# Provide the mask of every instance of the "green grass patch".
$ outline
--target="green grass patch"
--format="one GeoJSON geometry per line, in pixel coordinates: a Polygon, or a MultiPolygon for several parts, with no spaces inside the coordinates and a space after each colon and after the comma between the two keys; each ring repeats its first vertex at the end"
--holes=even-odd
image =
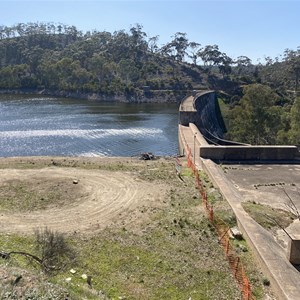
{"type": "Polygon", "coordinates": [[[43,210],[52,207],[61,207],[67,204],[73,203],[75,199],[84,196],[79,186],[73,184],[71,179],[60,178],[56,179],[49,179],[45,178],[41,179],[37,178],[32,178],[30,179],[5,181],[0,187],[0,209],[2,210],[18,212],[25,212],[37,210],[43,210]]]}
{"type": "Polygon", "coordinates": [[[277,209],[270,206],[254,202],[247,202],[241,203],[244,209],[256,222],[266,229],[270,230],[279,229],[280,227],[285,228],[289,226],[296,218],[296,216],[290,212],[281,209],[277,209]]]}

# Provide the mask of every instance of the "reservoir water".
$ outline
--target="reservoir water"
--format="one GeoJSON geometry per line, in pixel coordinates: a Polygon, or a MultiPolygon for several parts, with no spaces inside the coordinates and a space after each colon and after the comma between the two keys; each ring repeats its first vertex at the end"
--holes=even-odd
{"type": "Polygon", "coordinates": [[[178,104],[136,104],[92,102],[85,100],[55,98],[39,96],[0,95],[0,157],[25,156],[134,156],[144,152],[151,152],[155,155],[176,155],[178,151],[177,132],[178,104]]]}

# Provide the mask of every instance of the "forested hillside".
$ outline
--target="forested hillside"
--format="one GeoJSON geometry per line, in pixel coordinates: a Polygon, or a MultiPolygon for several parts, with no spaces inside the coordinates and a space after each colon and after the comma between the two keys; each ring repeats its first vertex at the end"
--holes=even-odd
{"type": "Polygon", "coordinates": [[[279,58],[265,58],[264,63],[253,64],[247,56],[242,55],[235,59],[231,58],[219,49],[218,45],[203,45],[194,41],[189,41],[187,33],[176,32],[165,45],[159,46],[159,36],[150,37],[143,31],[143,27],[138,24],[129,29],[114,32],[96,31],[83,33],[74,26],[49,23],[29,23],[12,26],[0,26],[0,92],[38,92],[46,94],[90,98],[102,100],[111,100],[141,102],[150,101],[169,101],[178,102],[193,90],[212,89],[219,91],[228,129],[227,138],[254,143],[300,143],[299,127],[300,101],[296,94],[299,90],[300,66],[300,49],[294,50],[287,49],[279,58]]]}
{"type": "Polygon", "coordinates": [[[192,88],[205,88],[200,70],[197,66],[193,66],[184,62],[189,43],[184,33],[176,33],[173,40],[162,48],[157,47],[158,37],[147,37],[140,25],[130,28],[129,32],[122,30],[113,33],[93,31],[84,34],[72,26],[48,24],[19,24],[13,27],[0,27],[0,89],[46,89],[50,91],[59,91],[81,93],[93,93],[110,96],[122,95],[134,101],[145,95],[148,97],[155,96],[155,91],[162,91],[166,93],[180,93],[179,98],[192,88]]]}

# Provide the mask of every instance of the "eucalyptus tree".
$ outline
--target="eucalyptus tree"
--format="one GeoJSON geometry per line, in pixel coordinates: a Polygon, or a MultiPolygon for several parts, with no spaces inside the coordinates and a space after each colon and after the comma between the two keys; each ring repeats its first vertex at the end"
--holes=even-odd
{"type": "Polygon", "coordinates": [[[229,113],[229,130],[228,134],[229,138],[243,142],[254,144],[272,144],[276,143],[277,134],[281,127],[280,117],[281,113],[281,107],[277,105],[278,96],[270,87],[259,84],[252,84],[244,87],[244,95],[240,101],[229,113]]]}
{"type": "Polygon", "coordinates": [[[199,52],[201,48],[201,44],[200,44],[196,42],[190,42],[188,45],[188,51],[187,49],[188,55],[188,56],[192,61],[195,66],[197,65],[197,62],[199,58],[198,53],[199,52]]]}
{"type": "Polygon", "coordinates": [[[294,88],[295,94],[297,94],[299,90],[300,69],[300,47],[298,47],[298,48],[295,52],[295,50],[286,49],[284,53],[284,59],[287,64],[288,68],[288,71],[292,76],[295,83],[294,84],[294,88]]]}
{"type": "Polygon", "coordinates": [[[247,72],[248,68],[252,65],[252,63],[251,59],[246,56],[238,56],[234,63],[236,66],[238,75],[242,75],[240,74],[247,72]]]}
{"type": "Polygon", "coordinates": [[[197,53],[198,57],[200,57],[204,64],[204,66],[206,66],[210,67],[214,65],[218,65],[220,63],[222,54],[223,53],[219,50],[219,46],[217,45],[207,45],[203,48],[199,49],[199,50],[197,53]]]}
{"type": "Polygon", "coordinates": [[[189,42],[187,38],[187,33],[178,32],[171,38],[173,38],[170,42],[164,45],[161,49],[161,53],[165,56],[170,57],[175,61],[182,62],[184,59],[187,52],[186,52],[189,45],[189,42]]]}
{"type": "Polygon", "coordinates": [[[189,42],[187,38],[187,34],[186,33],[178,32],[176,33],[175,34],[173,39],[171,42],[173,46],[175,49],[175,57],[177,61],[181,62],[183,61],[185,56],[187,53],[186,51],[189,45],[189,42]]]}
{"type": "Polygon", "coordinates": [[[119,73],[122,79],[125,81],[127,85],[132,82],[137,81],[140,75],[139,69],[135,66],[135,65],[134,61],[131,59],[122,59],[119,63],[118,65],[119,69],[119,73]]]}
{"type": "Polygon", "coordinates": [[[159,39],[159,35],[155,35],[157,36],[150,37],[148,40],[148,48],[152,54],[157,53],[159,49],[159,48],[157,44],[159,39]]]}
{"type": "Polygon", "coordinates": [[[23,23],[18,23],[16,26],[16,30],[19,36],[22,36],[20,37],[24,36],[25,32],[25,27],[27,26],[23,23]]]}
{"type": "Polygon", "coordinates": [[[222,53],[220,56],[219,62],[217,64],[220,72],[223,76],[223,77],[230,74],[232,70],[231,64],[232,66],[233,61],[226,53],[222,53]]]}
{"type": "Polygon", "coordinates": [[[129,29],[131,34],[129,37],[130,47],[130,49],[132,53],[134,62],[140,64],[142,60],[142,59],[146,58],[146,54],[148,50],[148,45],[146,39],[147,35],[143,30],[142,32],[143,26],[139,24],[137,24],[129,29]]]}
{"type": "Polygon", "coordinates": [[[290,115],[291,123],[291,128],[289,132],[289,137],[290,143],[300,145],[300,97],[296,97],[296,98],[293,105],[291,109],[291,117],[290,115]]]}

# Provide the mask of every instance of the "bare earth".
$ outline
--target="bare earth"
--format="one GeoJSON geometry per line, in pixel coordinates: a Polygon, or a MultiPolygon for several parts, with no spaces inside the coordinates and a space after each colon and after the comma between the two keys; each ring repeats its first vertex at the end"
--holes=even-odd
{"type": "MultiPolygon", "coordinates": [[[[162,201],[165,191],[164,186],[154,186],[148,182],[142,180],[133,172],[110,171],[101,169],[87,169],[75,167],[55,166],[49,166],[50,158],[45,158],[45,167],[36,167],[44,159],[36,158],[19,158],[13,159],[0,159],[0,193],[0,201],[8,197],[18,197],[11,193],[11,189],[4,187],[22,185],[27,187],[24,196],[33,195],[43,201],[50,201],[41,208],[30,207],[26,210],[10,209],[0,209],[0,232],[13,233],[31,233],[37,229],[47,227],[53,230],[69,233],[93,233],[108,226],[127,224],[140,217],[139,208],[146,204],[151,207],[151,203],[156,206],[162,201]],[[32,168],[15,168],[14,164],[25,164],[29,162],[36,166],[32,168]],[[51,201],[46,197],[53,190],[55,199],[51,201]]],[[[98,158],[97,163],[105,163],[113,161],[113,158],[98,158]]],[[[92,163],[92,159],[86,159],[87,162],[92,163]]],[[[69,159],[73,164],[77,160],[69,159]]],[[[64,164],[69,160],[63,159],[64,164]]],[[[123,161],[119,157],[117,161],[123,161]]]]}

